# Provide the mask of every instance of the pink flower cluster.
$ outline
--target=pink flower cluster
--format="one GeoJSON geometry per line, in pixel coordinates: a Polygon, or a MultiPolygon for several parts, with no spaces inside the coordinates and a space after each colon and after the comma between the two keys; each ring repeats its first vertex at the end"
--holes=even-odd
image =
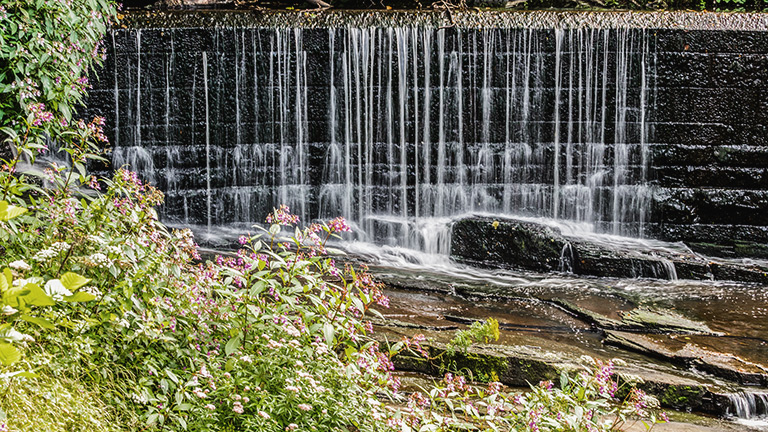
{"type": "Polygon", "coordinates": [[[80,130],[87,133],[98,141],[104,143],[108,143],[108,139],[103,132],[103,127],[105,124],[105,118],[97,116],[91,122],[86,124],[83,120],[79,120],[77,125],[80,130]]]}
{"type": "Polygon", "coordinates": [[[266,222],[271,224],[274,223],[281,225],[296,225],[299,221],[299,217],[290,213],[290,210],[288,206],[283,204],[279,208],[274,210],[273,214],[267,215],[266,222]]]}
{"type": "Polygon", "coordinates": [[[31,123],[35,126],[39,126],[46,122],[50,122],[54,117],[52,113],[46,110],[45,104],[41,103],[34,103],[29,106],[30,112],[34,114],[34,119],[31,123]]]}
{"type": "Polygon", "coordinates": [[[430,354],[420,345],[427,339],[423,334],[418,334],[410,338],[404,337],[403,342],[406,347],[414,350],[420,353],[424,357],[428,359],[430,354]]]}
{"type": "Polygon", "coordinates": [[[343,217],[337,217],[328,222],[328,226],[332,232],[348,232],[352,231],[345,218],[343,217]]]}
{"type": "Polygon", "coordinates": [[[612,361],[609,361],[601,365],[600,369],[596,372],[595,378],[599,386],[599,393],[613,397],[618,389],[618,383],[610,378],[614,375],[614,365],[612,361]]]}

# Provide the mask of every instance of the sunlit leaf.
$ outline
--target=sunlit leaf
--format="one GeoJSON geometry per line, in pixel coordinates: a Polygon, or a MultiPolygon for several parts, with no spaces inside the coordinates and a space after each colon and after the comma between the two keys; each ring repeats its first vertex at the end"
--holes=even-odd
{"type": "Polygon", "coordinates": [[[60,277],[60,279],[65,288],[71,291],[74,291],[91,281],[91,279],[86,278],[77,274],[70,272],[68,272],[60,277]]]}
{"type": "Polygon", "coordinates": [[[52,330],[56,328],[52,323],[45,319],[39,317],[35,317],[27,315],[22,315],[19,317],[25,321],[38,325],[43,328],[52,330]]]}
{"type": "Polygon", "coordinates": [[[6,201],[0,201],[0,221],[7,221],[15,218],[27,212],[26,208],[11,205],[6,201]]]}
{"type": "Polygon", "coordinates": [[[41,307],[50,306],[56,305],[51,297],[47,295],[39,285],[35,283],[27,283],[23,288],[28,291],[23,297],[25,303],[29,305],[41,307]]]}
{"type": "Polygon", "coordinates": [[[0,361],[3,365],[8,366],[18,361],[21,357],[21,353],[13,345],[4,342],[0,342],[0,361]]]}
{"type": "Polygon", "coordinates": [[[230,356],[233,352],[237,351],[240,346],[241,342],[241,340],[240,336],[235,336],[229,340],[225,346],[225,354],[230,356]]]}
{"type": "Polygon", "coordinates": [[[86,302],[91,301],[96,299],[96,296],[90,293],[82,292],[83,291],[72,294],[74,295],[63,297],[64,301],[71,302],[86,302]]]}
{"type": "Polygon", "coordinates": [[[335,332],[335,327],[331,324],[326,322],[323,326],[323,332],[326,343],[328,346],[332,346],[334,340],[335,332]]]}

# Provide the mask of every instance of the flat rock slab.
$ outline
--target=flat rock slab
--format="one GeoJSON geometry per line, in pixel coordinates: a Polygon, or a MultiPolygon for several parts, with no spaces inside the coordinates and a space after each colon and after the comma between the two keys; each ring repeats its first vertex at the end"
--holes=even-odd
{"type": "Polygon", "coordinates": [[[658,310],[642,307],[619,313],[621,318],[617,320],[605,316],[586,307],[579,306],[563,299],[551,299],[552,302],[581,317],[601,329],[652,332],[665,333],[722,335],[713,331],[704,323],[691,320],[675,312],[658,310]]]}
{"type": "Polygon", "coordinates": [[[633,350],[698,369],[743,385],[756,386],[768,386],[768,366],[750,361],[729,353],[722,353],[709,350],[693,343],[668,336],[657,335],[653,337],[648,335],[610,330],[606,330],[606,343],[633,350]]]}

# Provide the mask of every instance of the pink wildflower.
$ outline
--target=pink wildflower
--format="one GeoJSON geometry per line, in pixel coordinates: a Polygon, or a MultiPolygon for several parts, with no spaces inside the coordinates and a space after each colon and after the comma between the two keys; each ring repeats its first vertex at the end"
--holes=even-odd
{"type": "Polygon", "coordinates": [[[239,402],[234,402],[233,406],[232,411],[238,414],[242,414],[244,411],[244,409],[241,403],[239,402]]]}
{"type": "Polygon", "coordinates": [[[348,232],[352,231],[344,217],[338,217],[328,222],[328,225],[332,233],[333,232],[348,232]]]}
{"type": "Polygon", "coordinates": [[[283,204],[279,208],[274,210],[273,214],[267,215],[266,222],[271,224],[274,223],[281,225],[294,225],[299,222],[299,217],[290,213],[289,207],[283,204]]]}

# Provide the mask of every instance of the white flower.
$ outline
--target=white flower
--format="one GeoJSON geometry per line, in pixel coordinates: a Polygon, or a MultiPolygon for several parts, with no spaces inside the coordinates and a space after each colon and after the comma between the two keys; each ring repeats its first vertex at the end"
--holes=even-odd
{"type": "Polygon", "coordinates": [[[199,398],[204,398],[207,396],[202,390],[198,389],[197,388],[194,392],[195,395],[199,398]]]}
{"type": "Polygon", "coordinates": [[[57,256],[58,252],[51,249],[43,249],[45,250],[38,251],[31,259],[38,262],[46,262],[57,256]]]}
{"type": "Polygon", "coordinates": [[[15,286],[25,286],[28,282],[28,280],[26,279],[14,279],[12,285],[15,286]]]}
{"type": "Polygon", "coordinates": [[[148,398],[143,392],[140,394],[132,394],[132,398],[135,403],[140,404],[144,404],[148,403],[148,398]]]}
{"type": "Polygon", "coordinates": [[[61,301],[66,296],[71,296],[72,294],[62,283],[59,279],[52,279],[45,284],[44,289],[45,293],[52,297],[56,301],[61,301]]]}
{"type": "Polygon", "coordinates": [[[284,324],[283,329],[291,336],[296,337],[300,337],[301,333],[297,328],[292,325],[288,323],[284,324]]]}
{"type": "Polygon", "coordinates": [[[12,315],[17,312],[18,312],[18,310],[8,305],[5,305],[0,312],[0,314],[5,315],[12,315]]]}
{"type": "Polygon", "coordinates": [[[112,263],[110,259],[105,255],[101,253],[96,253],[89,256],[85,259],[85,264],[93,267],[102,268],[109,268],[112,263]]]}
{"type": "Polygon", "coordinates": [[[24,261],[22,260],[18,260],[8,264],[12,269],[24,271],[31,270],[31,266],[24,261]]]}
{"type": "Polygon", "coordinates": [[[12,328],[8,328],[1,332],[0,333],[0,339],[5,339],[5,341],[10,342],[28,341],[33,342],[34,338],[28,334],[24,334],[12,328]]]}
{"type": "Polygon", "coordinates": [[[82,288],[79,290],[93,295],[97,298],[101,297],[102,295],[101,291],[96,287],[94,286],[86,286],[82,288]]]}
{"type": "Polygon", "coordinates": [[[55,251],[57,252],[61,252],[69,250],[71,246],[66,242],[56,242],[52,244],[50,248],[55,251]]]}

